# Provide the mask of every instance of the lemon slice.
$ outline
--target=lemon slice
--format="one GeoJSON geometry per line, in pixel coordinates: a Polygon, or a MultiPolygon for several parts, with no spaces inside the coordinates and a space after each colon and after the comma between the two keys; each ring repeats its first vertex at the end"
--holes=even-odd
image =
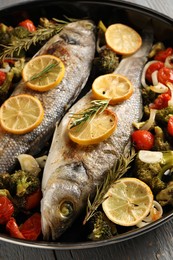
{"type": "Polygon", "coordinates": [[[41,123],[44,116],[44,111],[41,103],[37,98],[30,95],[23,94],[19,95],[13,96],[7,99],[2,105],[0,109],[0,122],[2,129],[10,133],[17,134],[23,134],[31,131],[35,128],[41,123]]]}
{"type": "Polygon", "coordinates": [[[92,85],[92,91],[94,98],[99,99],[107,99],[111,100],[108,102],[112,105],[114,105],[128,99],[132,94],[133,92],[133,87],[131,82],[124,76],[117,74],[112,74],[114,73],[110,74],[107,74],[97,77],[94,81],[92,85]]]}
{"type": "Polygon", "coordinates": [[[141,37],[135,30],[128,26],[123,24],[117,23],[118,24],[113,24],[108,27],[105,33],[105,37],[107,45],[114,51],[119,54],[125,55],[129,55],[135,52],[141,47],[142,41],[141,37]]]}
{"type": "MultiPolygon", "coordinates": [[[[117,117],[115,113],[110,110],[106,109],[102,113],[98,113],[94,115],[91,119],[86,122],[76,126],[72,128],[71,127],[73,123],[74,118],[73,118],[69,121],[68,128],[68,132],[69,136],[72,141],[81,145],[84,145],[97,144],[102,141],[103,141],[111,136],[115,130],[117,125],[117,117]]],[[[78,115],[80,116],[82,112],[83,111],[79,111],[79,113],[76,113],[76,117],[78,115]]]]}
{"type": "Polygon", "coordinates": [[[27,63],[26,64],[22,72],[22,75],[23,79],[26,83],[27,87],[40,92],[47,91],[55,87],[60,83],[64,76],[65,72],[65,68],[63,63],[59,58],[52,55],[41,55],[32,59],[27,63]]]}
{"type": "Polygon", "coordinates": [[[148,215],[152,206],[153,202],[153,195],[151,190],[148,185],[136,178],[122,178],[115,182],[108,191],[105,197],[107,197],[102,204],[103,210],[109,219],[116,224],[123,226],[134,226],[148,215]]]}

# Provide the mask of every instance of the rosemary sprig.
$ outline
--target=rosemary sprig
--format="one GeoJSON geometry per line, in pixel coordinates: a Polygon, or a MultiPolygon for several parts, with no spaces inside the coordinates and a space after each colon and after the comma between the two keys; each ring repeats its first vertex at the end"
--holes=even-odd
{"type": "Polygon", "coordinates": [[[40,78],[44,76],[46,76],[47,72],[48,73],[54,68],[60,64],[58,62],[54,62],[46,66],[43,70],[38,73],[36,73],[31,77],[30,77],[28,81],[29,81],[29,82],[40,78]]]}
{"type": "Polygon", "coordinates": [[[105,179],[101,185],[97,187],[96,193],[92,204],[89,197],[86,211],[86,215],[84,219],[83,224],[85,225],[88,220],[94,215],[97,209],[102,203],[106,198],[105,195],[113,183],[120,178],[129,170],[130,166],[130,164],[133,160],[135,156],[135,152],[134,149],[132,149],[130,155],[122,155],[115,163],[112,169],[109,170],[105,179]]]}
{"type": "Polygon", "coordinates": [[[72,128],[80,125],[85,123],[89,120],[95,115],[99,113],[102,113],[107,107],[109,103],[109,100],[94,100],[92,101],[91,102],[91,106],[82,111],[81,113],[74,114],[70,117],[74,118],[74,119],[71,124],[70,128],[72,128]]]}
{"type": "Polygon", "coordinates": [[[29,33],[29,34],[26,38],[18,39],[17,38],[8,45],[7,46],[2,44],[0,44],[0,45],[3,49],[1,54],[0,55],[0,60],[2,60],[7,57],[13,57],[14,53],[18,55],[21,51],[23,48],[26,52],[31,46],[31,45],[35,45],[39,42],[41,42],[50,38],[54,35],[60,32],[63,28],[68,22],[56,19],[52,18],[55,22],[56,23],[52,23],[50,22],[46,27],[42,26],[38,26],[37,30],[33,32],[29,33]]]}

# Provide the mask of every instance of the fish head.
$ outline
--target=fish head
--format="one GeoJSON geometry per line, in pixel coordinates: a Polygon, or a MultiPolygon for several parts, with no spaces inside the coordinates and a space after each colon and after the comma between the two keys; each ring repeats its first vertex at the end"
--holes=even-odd
{"type": "Polygon", "coordinates": [[[83,166],[79,164],[70,164],[58,168],[51,177],[48,182],[47,187],[45,191],[43,191],[43,198],[41,202],[42,222],[42,230],[43,236],[45,240],[56,240],[65,232],[68,227],[70,227],[76,217],[79,215],[84,204],[83,191],[82,187],[87,180],[87,176],[85,170],[83,166]]]}

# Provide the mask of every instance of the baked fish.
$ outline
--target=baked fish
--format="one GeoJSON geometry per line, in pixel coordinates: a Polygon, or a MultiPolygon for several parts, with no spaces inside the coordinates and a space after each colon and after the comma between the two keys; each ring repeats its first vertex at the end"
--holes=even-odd
{"type": "Polygon", "coordinates": [[[92,65],[92,61],[95,54],[95,27],[92,21],[88,20],[79,20],[81,21],[72,22],[65,26],[61,32],[50,39],[40,50],[36,55],[49,54],[59,57],[64,62],[65,68],[65,76],[58,86],[51,90],[43,93],[28,89],[23,82],[19,83],[12,95],[23,93],[34,95],[42,102],[44,109],[44,118],[41,124],[31,132],[23,135],[17,135],[5,133],[0,129],[0,172],[11,171],[16,164],[18,154],[27,153],[34,155],[38,153],[40,149],[44,146],[46,141],[51,137],[55,128],[55,124],[60,120],[64,113],[75,100],[86,83],[89,76],[92,65]]]}
{"type": "Polygon", "coordinates": [[[44,240],[57,240],[63,233],[73,222],[80,213],[86,208],[88,196],[92,196],[96,190],[96,186],[102,182],[105,174],[115,162],[123,153],[125,148],[130,141],[132,129],[132,123],[140,120],[142,116],[142,100],[140,87],[141,83],[141,75],[143,67],[147,60],[147,56],[152,46],[152,35],[147,33],[143,39],[143,44],[140,50],[133,55],[122,60],[115,72],[123,75],[129,78],[133,84],[134,88],[134,93],[129,99],[118,105],[110,107],[117,114],[118,120],[117,129],[111,137],[104,141],[96,145],[84,146],[77,145],[70,140],[67,133],[67,125],[72,114],[83,109],[87,103],[92,100],[92,95],[91,91],[76,103],[72,107],[59,124],[57,124],[53,139],[44,170],[42,184],[43,197],[41,203],[42,229],[44,240]]]}

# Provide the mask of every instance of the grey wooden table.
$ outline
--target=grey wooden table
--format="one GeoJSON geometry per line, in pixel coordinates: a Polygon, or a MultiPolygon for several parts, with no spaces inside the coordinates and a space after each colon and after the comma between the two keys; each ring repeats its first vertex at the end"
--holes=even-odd
{"type": "MultiPolygon", "coordinates": [[[[90,249],[76,250],[56,250],[40,249],[10,244],[6,242],[0,242],[0,260],[39,260],[56,259],[60,260],[64,259],[69,260],[76,259],[93,260],[102,260],[106,259],[113,260],[146,260],[169,260],[173,259],[173,221],[172,219],[158,228],[143,235],[118,244],[111,245],[97,248],[90,249]]],[[[129,0],[128,2],[136,3],[153,9],[170,17],[173,17],[173,0],[129,0]]],[[[0,7],[5,7],[15,3],[23,3],[27,0],[0,0],[0,7]]]]}

